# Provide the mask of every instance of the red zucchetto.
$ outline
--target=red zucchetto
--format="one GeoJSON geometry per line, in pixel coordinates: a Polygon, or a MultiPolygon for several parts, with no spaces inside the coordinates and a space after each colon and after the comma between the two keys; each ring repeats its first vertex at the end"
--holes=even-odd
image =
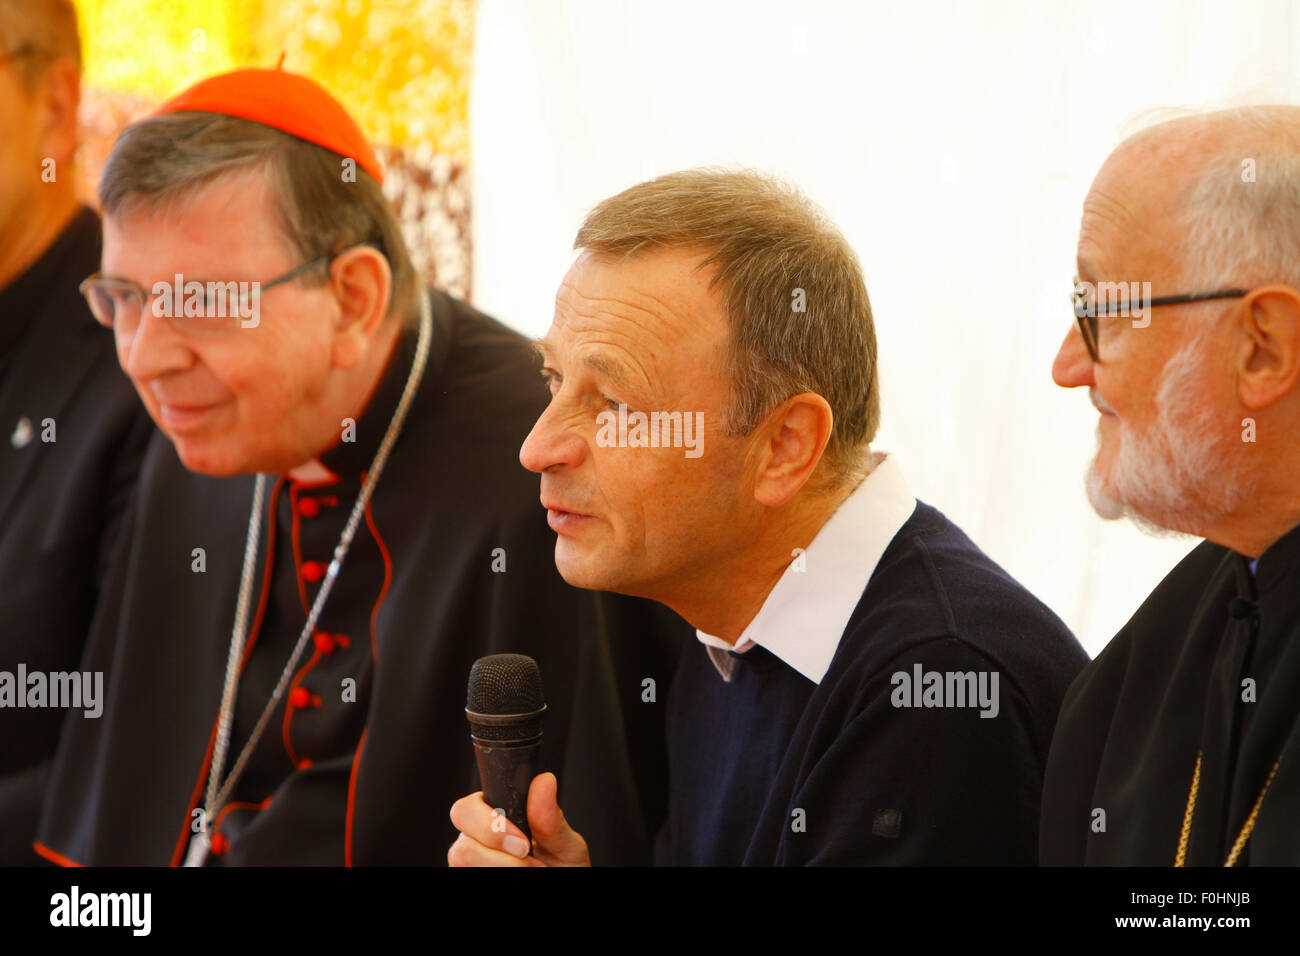
{"type": "Polygon", "coordinates": [[[338,101],[319,85],[304,76],[277,69],[242,69],[210,77],[196,83],[167,101],[156,111],[155,115],[183,111],[213,112],[251,120],[278,129],[352,159],[382,184],[383,176],[378,159],[360,129],[338,101]]]}

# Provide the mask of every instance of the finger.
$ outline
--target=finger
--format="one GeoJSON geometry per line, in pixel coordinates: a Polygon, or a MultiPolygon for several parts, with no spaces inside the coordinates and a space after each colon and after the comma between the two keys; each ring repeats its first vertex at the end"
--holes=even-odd
{"type": "Polygon", "coordinates": [[[585,865],[589,863],[588,850],[585,840],[569,826],[558,804],[557,794],[558,784],[554,773],[546,772],[535,777],[530,787],[527,808],[528,820],[533,833],[535,855],[546,861],[585,865]]]}
{"type": "Polygon", "coordinates": [[[447,855],[448,865],[452,867],[516,867],[545,865],[531,858],[521,859],[508,853],[485,846],[462,833],[449,847],[447,855]]]}
{"type": "Polygon", "coordinates": [[[489,848],[505,852],[520,858],[527,856],[530,849],[529,842],[522,832],[505,817],[486,803],[480,791],[460,799],[453,804],[450,813],[452,824],[462,833],[477,843],[489,848]]]}

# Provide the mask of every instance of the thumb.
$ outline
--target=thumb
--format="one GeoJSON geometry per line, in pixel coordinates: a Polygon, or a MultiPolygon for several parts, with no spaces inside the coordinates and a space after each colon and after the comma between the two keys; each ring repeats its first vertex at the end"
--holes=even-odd
{"type": "Polygon", "coordinates": [[[558,783],[554,773],[546,772],[535,777],[530,787],[527,804],[527,817],[532,831],[536,855],[548,862],[571,865],[590,865],[586,841],[568,825],[557,799],[558,783]]]}

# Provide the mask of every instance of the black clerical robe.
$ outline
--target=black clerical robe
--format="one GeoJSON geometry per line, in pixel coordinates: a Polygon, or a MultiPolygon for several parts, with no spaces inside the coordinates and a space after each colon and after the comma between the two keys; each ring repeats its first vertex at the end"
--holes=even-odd
{"type": "MultiPolygon", "coordinates": [[[[455,833],[447,815],[453,801],[479,788],[464,710],[468,669],[478,656],[501,652],[529,653],[540,665],[548,707],[539,769],[557,772],[565,812],[606,863],[646,863],[652,834],[666,808],[662,705],[643,700],[643,680],[654,679],[662,702],[687,625],[669,611],[642,601],[568,587],[553,566],[554,538],[539,502],[538,478],[519,466],[518,447],[548,400],[533,350],[521,336],[445,294],[434,293],[431,350],[421,385],[311,640],[227,805],[210,821],[213,864],[443,864],[455,833]]],[[[127,540],[108,586],[109,605],[95,623],[86,666],[105,670],[108,702],[101,721],[69,721],[43,816],[38,850],[55,861],[95,864],[178,864],[199,821],[213,745],[254,483],[253,477],[213,478],[188,472],[161,434],[146,455],[127,540]]],[[[318,458],[330,474],[318,481],[268,478],[268,499],[227,769],[234,764],[284,668],[413,364],[416,333],[405,333],[348,441],[341,441],[318,458]]]]}
{"type": "Polygon", "coordinates": [[[99,266],[101,225],[94,211],[82,207],[38,260],[0,291],[0,866],[42,863],[32,849],[43,792],[63,719],[70,709],[48,705],[72,700],[48,695],[50,675],[76,675],[115,539],[153,423],[117,362],[112,333],[95,322],[77,286],[99,266]],[[42,707],[17,706],[37,701],[35,675],[47,688],[42,707]]]}
{"type": "Polygon", "coordinates": [[[1295,528],[1263,553],[1253,575],[1245,557],[1210,542],[1202,543],[1165,578],[1130,621],[1073,684],[1062,707],[1048,763],[1041,816],[1040,853],[1043,864],[1172,866],[1177,855],[1198,755],[1201,765],[1184,863],[1223,866],[1276,762],[1277,770],[1258,811],[1254,829],[1236,865],[1300,865],[1300,647],[1300,528],[1295,528]]]}

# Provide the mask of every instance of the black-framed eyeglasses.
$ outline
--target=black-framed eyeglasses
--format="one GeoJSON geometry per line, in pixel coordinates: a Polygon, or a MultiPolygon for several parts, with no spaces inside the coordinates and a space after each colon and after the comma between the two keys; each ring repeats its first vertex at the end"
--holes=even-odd
{"type": "Polygon", "coordinates": [[[370,239],[319,256],[276,278],[263,282],[184,281],[178,274],[172,282],[157,282],[151,294],[129,279],[101,277],[97,272],[81,282],[79,288],[96,320],[105,327],[127,332],[135,331],[146,304],[152,303],[155,316],[169,319],[176,331],[184,335],[207,335],[225,333],[237,328],[254,328],[260,323],[260,297],[267,290],[292,281],[352,249],[367,245],[384,253],[382,240],[370,239]]]}
{"type": "MultiPolygon", "coordinates": [[[[1077,323],[1092,362],[1100,363],[1099,350],[1100,346],[1098,317],[1127,312],[1130,304],[1128,300],[1120,301],[1109,301],[1100,306],[1090,300],[1080,291],[1081,281],[1076,275],[1071,296],[1077,323]]],[[[1248,294],[1250,290],[1235,289],[1204,293],[1184,294],[1157,297],[1141,303],[1137,306],[1143,309],[1166,305],[1205,301],[1217,299],[1242,297],[1248,294]]],[[[1114,286],[1121,286],[1125,283],[1115,283],[1114,286]]]]}

